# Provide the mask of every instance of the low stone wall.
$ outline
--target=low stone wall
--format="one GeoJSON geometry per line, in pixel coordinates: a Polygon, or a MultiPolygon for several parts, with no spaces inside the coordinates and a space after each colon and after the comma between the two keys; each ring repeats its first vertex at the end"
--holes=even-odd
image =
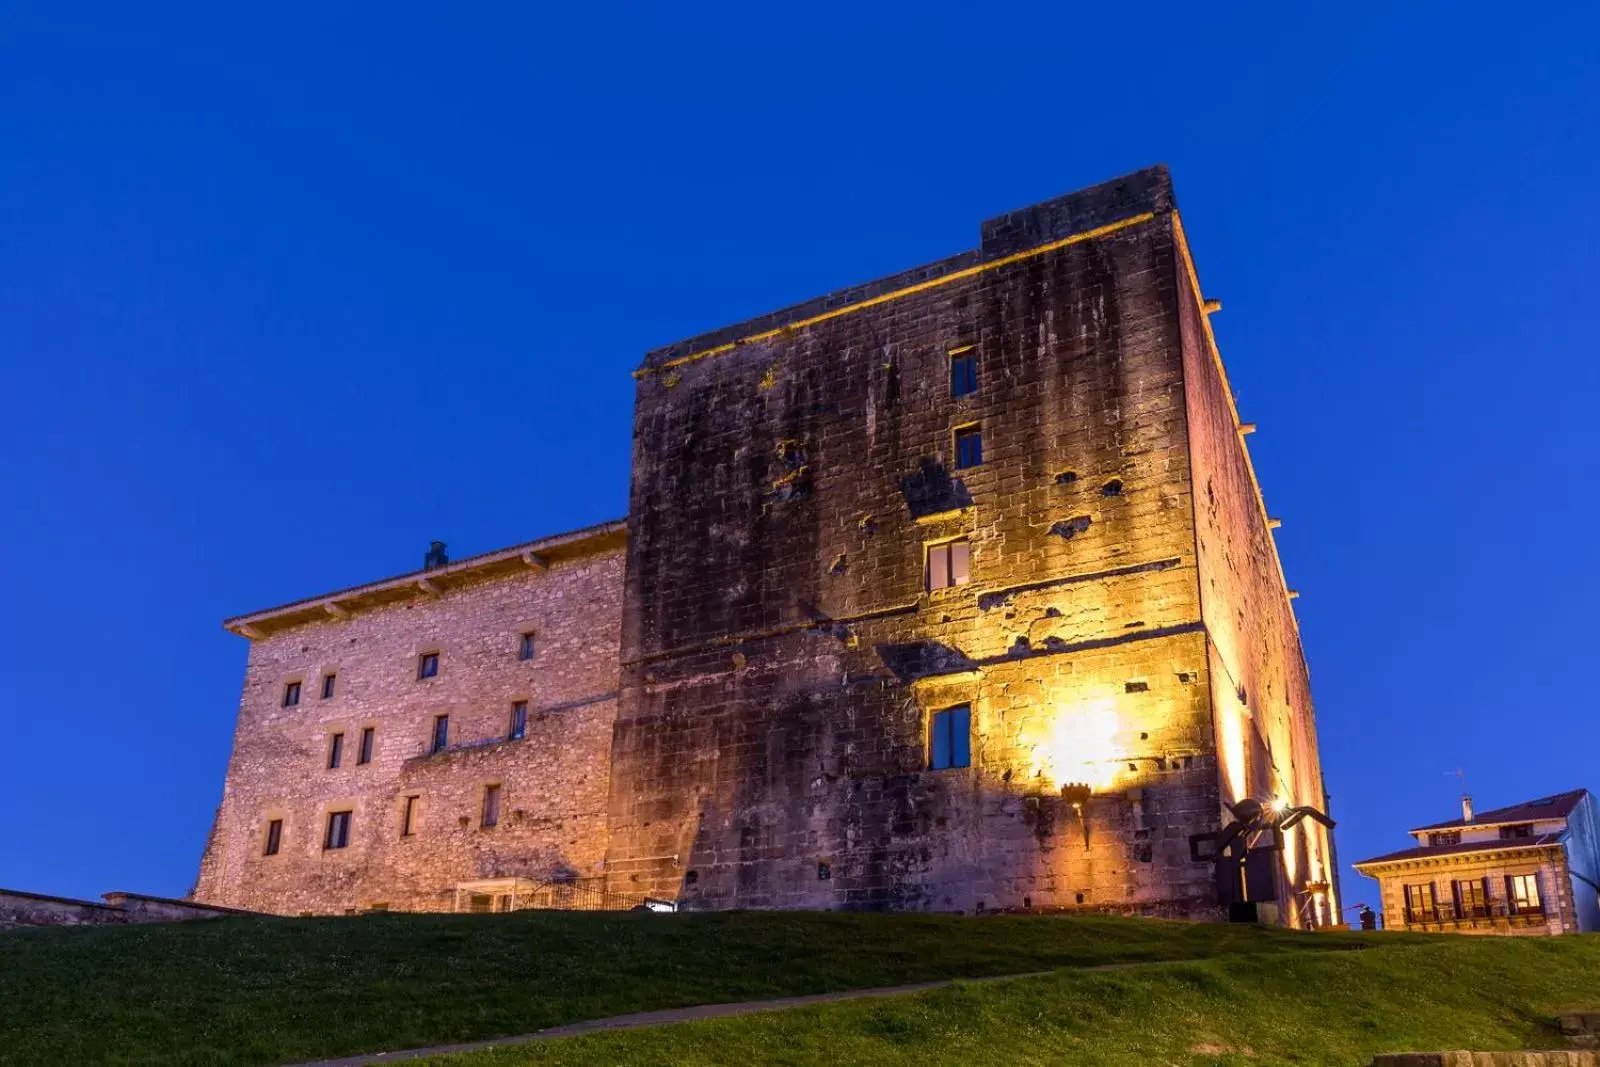
{"type": "Polygon", "coordinates": [[[1600,1051],[1590,1050],[1506,1051],[1458,1051],[1388,1054],[1375,1057],[1372,1067],[1600,1067],[1600,1051]]]}
{"type": "Polygon", "coordinates": [[[102,895],[108,905],[120,909],[125,913],[127,922],[173,922],[224,917],[232,915],[251,915],[256,913],[186,900],[115,891],[102,895]]]}
{"type": "Polygon", "coordinates": [[[21,927],[95,925],[186,921],[254,913],[202,904],[191,901],[124,892],[104,893],[104,903],[4,889],[0,889],[0,930],[21,927]]]}
{"type": "Polygon", "coordinates": [[[28,926],[92,925],[128,922],[127,914],[121,909],[107,904],[19,891],[0,889],[0,929],[28,926]]]}

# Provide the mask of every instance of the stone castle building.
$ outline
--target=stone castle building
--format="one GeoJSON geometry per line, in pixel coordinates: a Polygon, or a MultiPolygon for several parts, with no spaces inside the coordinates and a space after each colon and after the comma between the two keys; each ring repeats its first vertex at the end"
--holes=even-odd
{"type": "MultiPolygon", "coordinates": [[[[655,897],[695,908],[1110,909],[1184,915],[1216,915],[1228,881],[1190,852],[1246,796],[1325,808],[1306,667],[1290,599],[1238,418],[1164,168],[1154,168],[985,222],[977,249],[651,352],[638,371],[629,518],[232,619],[225,625],[250,640],[250,656],[225,790],[194,894],[200,901],[279,912],[517,906],[565,888],[624,901],[655,897]]],[[[1267,877],[1265,917],[1305,926],[1337,921],[1332,843],[1321,825],[1283,831],[1267,877]]]]}

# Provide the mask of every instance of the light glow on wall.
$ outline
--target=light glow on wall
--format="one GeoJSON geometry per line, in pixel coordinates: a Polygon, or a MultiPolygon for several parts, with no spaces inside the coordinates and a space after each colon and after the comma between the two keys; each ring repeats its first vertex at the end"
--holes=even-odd
{"type": "Polygon", "coordinates": [[[1218,752],[1227,787],[1232,794],[1225,800],[1229,803],[1235,803],[1247,796],[1245,745],[1244,709],[1232,695],[1222,694],[1215,701],[1217,709],[1218,752]]]}
{"type": "Polygon", "coordinates": [[[1120,722],[1113,699],[1103,698],[1089,701],[1059,701],[1055,704],[1048,737],[1034,749],[1035,774],[1048,780],[1055,789],[1073,783],[1087,784],[1097,792],[1108,791],[1115,783],[1119,767],[1124,755],[1116,740],[1120,722]]]}

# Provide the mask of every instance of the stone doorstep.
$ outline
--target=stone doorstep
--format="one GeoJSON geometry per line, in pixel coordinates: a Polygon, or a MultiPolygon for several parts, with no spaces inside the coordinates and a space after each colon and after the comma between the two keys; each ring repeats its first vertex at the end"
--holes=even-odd
{"type": "Polygon", "coordinates": [[[1600,1067],[1600,1050],[1480,1051],[1454,1050],[1450,1051],[1383,1054],[1374,1058],[1372,1067],[1600,1067]]]}

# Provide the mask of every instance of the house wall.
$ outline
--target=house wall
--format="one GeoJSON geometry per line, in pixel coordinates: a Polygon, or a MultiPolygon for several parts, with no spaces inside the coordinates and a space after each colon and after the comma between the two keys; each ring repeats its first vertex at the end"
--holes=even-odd
{"type": "Polygon", "coordinates": [[[982,250],[652,354],[638,383],[620,710],[613,751],[608,874],[615,888],[677,898],[689,907],[1105,907],[1199,915],[1214,907],[1211,869],[1188,860],[1188,834],[1218,826],[1217,770],[1195,568],[1170,195],[1161,171],[1112,196],[1101,190],[987,224],[982,250]],[[973,766],[928,771],[928,732],[932,713],[961,701],[973,706],[973,766]],[[926,545],[962,535],[972,543],[972,583],[931,593],[923,587],[926,545]],[[1027,247],[1140,214],[1141,222],[972,274],[958,272],[1027,247]],[[978,354],[980,387],[973,397],[950,398],[949,351],[967,344],[978,354]],[[953,431],[975,422],[983,427],[983,466],[953,470],[953,431]],[[830,309],[950,275],[953,279],[829,318],[830,309]],[[1073,780],[1098,787],[1081,818],[1060,796],[1073,780]],[[696,353],[766,329],[777,332],[698,359],[696,353]]]}
{"type": "Polygon", "coordinates": [[[1482,860],[1460,859],[1445,863],[1430,861],[1378,874],[1385,929],[1409,929],[1520,936],[1545,936],[1577,931],[1578,927],[1570,876],[1564,856],[1557,846],[1510,855],[1499,855],[1482,860]],[[1407,927],[1405,915],[1405,885],[1432,884],[1437,902],[1454,902],[1452,883],[1456,880],[1478,881],[1487,877],[1489,904],[1503,908],[1507,903],[1506,876],[1536,874],[1545,908],[1545,921],[1537,923],[1511,923],[1501,919],[1471,923],[1421,924],[1407,927]]]}
{"type": "Polygon", "coordinates": [[[224,793],[193,897],[202,902],[280,913],[334,913],[381,904],[407,910],[448,910],[457,881],[513,875],[539,879],[600,876],[605,849],[610,739],[614,719],[623,556],[617,548],[554,562],[544,574],[529,568],[422,597],[291,628],[253,640],[224,793]],[[328,814],[339,809],[353,812],[348,848],[324,850],[328,814]],[[501,821],[492,830],[479,826],[484,785],[502,784],[501,821]],[[526,739],[506,741],[511,704],[521,699],[530,705],[526,739]],[[434,716],[450,715],[450,748],[429,754],[434,716]],[[401,807],[407,795],[419,796],[415,834],[400,836],[401,807]],[[426,651],[440,652],[439,676],[418,681],[417,656],[426,651]],[[284,820],[280,854],[263,856],[267,822],[284,820]],[[374,760],[357,764],[360,731],[376,727],[374,760]],[[327,769],[329,735],[345,733],[343,766],[327,769]],[[299,706],[282,707],[284,685],[293,679],[303,682],[299,706]],[[534,659],[518,660],[520,637],[525,630],[537,633],[534,659]],[[327,672],[337,672],[335,697],[320,700],[320,680],[327,672]]]}
{"type": "Polygon", "coordinates": [[[1593,793],[1585,794],[1567,819],[1569,833],[1566,844],[1566,853],[1569,869],[1570,887],[1574,904],[1574,920],[1583,932],[1600,931],[1600,811],[1593,793]]]}

